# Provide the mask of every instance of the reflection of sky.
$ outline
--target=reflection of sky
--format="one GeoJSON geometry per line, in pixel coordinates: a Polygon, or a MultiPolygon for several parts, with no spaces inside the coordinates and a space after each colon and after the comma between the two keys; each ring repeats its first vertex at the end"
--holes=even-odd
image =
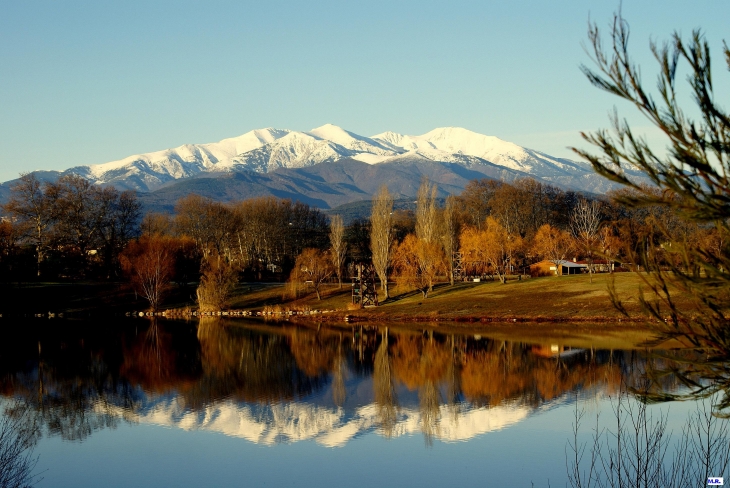
{"type": "MultiPolygon", "coordinates": [[[[148,423],[122,424],[115,430],[101,430],[83,442],[64,442],[58,437],[44,438],[37,450],[46,480],[40,486],[67,487],[173,486],[177,487],[222,486],[314,486],[381,487],[399,486],[438,487],[448,486],[519,487],[546,487],[565,486],[565,450],[574,417],[574,402],[567,401],[541,408],[506,428],[471,438],[468,442],[434,442],[431,447],[425,447],[422,435],[408,435],[387,439],[375,431],[369,431],[338,449],[327,448],[316,438],[289,443],[285,442],[266,447],[243,439],[205,430],[186,430],[148,423]]],[[[580,442],[589,441],[596,414],[600,412],[602,425],[611,423],[609,399],[599,395],[580,401],[578,407],[587,409],[580,442]]],[[[668,411],[670,416],[669,428],[676,436],[688,412],[694,408],[691,402],[651,407],[653,412],[668,411]]]]}

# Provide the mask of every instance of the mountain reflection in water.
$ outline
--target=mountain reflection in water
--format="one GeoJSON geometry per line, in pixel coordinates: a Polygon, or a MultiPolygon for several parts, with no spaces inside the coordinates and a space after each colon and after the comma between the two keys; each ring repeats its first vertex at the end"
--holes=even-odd
{"type": "MultiPolygon", "coordinates": [[[[463,335],[357,327],[340,329],[204,319],[200,323],[134,320],[110,324],[92,323],[24,324],[16,340],[0,344],[0,395],[20,399],[36,416],[47,435],[59,435],[66,440],[82,440],[98,429],[113,428],[121,422],[143,423],[213,431],[266,445],[312,439],[325,446],[341,446],[358,436],[374,430],[387,438],[422,433],[427,443],[461,441],[514,424],[536,411],[570,400],[577,393],[587,397],[613,394],[623,382],[630,386],[642,383],[649,359],[640,351],[570,350],[550,339],[544,344],[529,344],[463,335]]],[[[675,389],[668,378],[662,388],[675,389]]]]}

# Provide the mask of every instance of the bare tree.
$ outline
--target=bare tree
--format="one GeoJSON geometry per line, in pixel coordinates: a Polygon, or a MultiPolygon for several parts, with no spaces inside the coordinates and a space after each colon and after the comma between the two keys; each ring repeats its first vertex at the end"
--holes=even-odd
{"type": "Polygon", "coordinates": [[[576,243],[588,262],[588,268],[590,280],[592,284],[593,264],[593,254],[597,247],[600,235],[599,234],[601,219],[600,203],[594,200],[589,202],[585,199],[581,199],[573,210],[571,217],[571,230],[576,243]]]}
{"type": "Polygon", "coordinates": [[[14,403],[7,407],[0,417],[0,486],[4,488],[21,488],[30,487],[34,483],[41,480],[39,475],[33,473],[38,460],[33,454],[34,447],[40,433],[39,425],[30,408],[19,403],[14,403]]]}
{"type": "Polygon", "coordinates": [[[383,185],[374,198],[371,217],[371,230],[370,237],[371,243],[372,261],[381,283],[381,288],[385,293],[385,299],[389,298],[388,289],[388,273],[391,263],[392,258],[393,236],[393,224],[392,220],[393,204],[393,198],[388,191],[387,186],[383,185]]]}
{"type": "Polygon", "coordinates": [[[143,236],[151,237],[152,236],[168,236],[173,234],[173,224],[171,216],[166,213],[149,212],[144,215],[141,224],[141,232],[143,236]]]}
{"type": "Polygon", "coordinates": [[[79,271],[86,269],[90,255],[98,250],[102,225],[111,213],[117,194],[116,190],[112,188],[103,189],[82,177],[71,174],[62,177],[55,183],[49,185],[49,192],[55,191],[57,195],[54,200],[57,211],[57,222],[53,230],[54,245],[65,254],[66,260],[75,263],[75,267],[79,271]]]}
{"type": "Polygon", "coordinates": [[[730,438],[726,419],[718,418],[718,412],[704,403],[698,404],[695,412],[689,416],[678,440],[672,445],[671,433],[667,431],[667,415],[661,411],[654,417],[645,403],[631,398],[623,389],[612,404],[615,426],[607,429],[599,428],[597,418],[590,447],[578,440],[583,413],[579,411],[576,403],[575,420],[573,424],[573,435],[566,448],[566,465],[569,483],[574,488],[632,488],[637,487],[660,488],[706,487],[708,478],[726,472],[730,458],[730,438]]]}
{"type": "Polygon", "coordinates": [[[45,191],[46,187],[33,173],[24,173],[12,188],[10,198],[4,209],[12,215],[24,228],[36,251],[36,275],[41,276],[41,265],[44,260],[46,250],[49,244],[49,230],[55,222],[57,217],[53,200],[53,196],[45,191]]]}
{"type": "Polygon", "coordinates": [[[311,248],[307,248],[298,256],[290,277],[290,281],[294,283],[303,283],[312,285],[319,301],[321,299],[321,294],[320,290],[321,286],[334,272],[331,256],[317,249],[311,248]]]}
{"type": "Polygon", "coordinates": [[[342,217],[339,215],[335,215],[331,217],[330,228],[330,232],[329,236],[330,242],[330,250],[333,264],[339,283],[339,288],[342,288],[342,279],[343,267],[346,255],[346,243],[344,239],[344,226],[342,217]]]}
{"type": "Polygon", "coordinates": [[[480,229],[486,218],[490,213],[490,203],[496,192],[504,183],[500,181],[492,179],[484,178],[485,179],[473,180],[468,183],[459,197],[459,201],[463,207],[466,223],[478,229],[480,229]]]}

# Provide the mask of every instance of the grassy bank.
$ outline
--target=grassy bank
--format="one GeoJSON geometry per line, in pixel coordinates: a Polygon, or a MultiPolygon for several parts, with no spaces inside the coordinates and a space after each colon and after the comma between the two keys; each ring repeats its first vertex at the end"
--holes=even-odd
{"type": "MultiPolygon", "coordinates": [[[[314,291],[295,300],[284,298],[284,286],[280,284],[246,283],[237,286],[230,301],[230,310],[267,311],[290,311],[324,310],[335,311],[327,316],[340,318],[347,316],[354,320],[387,321],[514,321],[540,321],[553,322],[568,321],[593,322],[625,320],[612,303],[609,292],[610,285],[615,289],[616,295],[633,318],[638,319],[645,317],[639,302],[639,291],[644,285],[641,276],[635,273],[621,273],[616,275],[603,274],[595,275],[591,284],[588,275],[535,278],[501,284],[497,282],[438,284],[425,300],[420,293],[394,286],[391,291],[392,298],[381,303],[379,307],[351,309],[351,286],[326,285],[323,289],[323,300],[317,300],[314,291]]],[[[128,285],[115,283],[78,283],[70,284],[48,283],[37,283],[6,287],[3,293],[5,299],[0,313],[30,314],[50,312],[63,312],[73,314],[94,314],[123,313],[146,309],[146,302],[135,294],[128,285]]],[[[173,309],[195,308],[194,287],[172,287],[162,308],[173,309]]],[[[680,305],[691,307],[689,297],[680,297],[680,305]]]]}
{"type": "MultiPolygon", "coordinates": [[[[646,288],[640,275],[633,273],[622,273],[614,275],[604,274],[595,275],[592,283],[587,275],[536,278],[502,284],[497,282],[438,284],[425,300],[420,293],[394,286],[391,292],[392,297],[377,307],[360,310],[347,310],[351,299],[349,286],[340,289],[333,285],[324,288],[323,299],[318,301],[313,293],[296,300],[282,300],[283,287],[271,287],[238,294],[232,302],[232,308],[297,310],[320,309],[345,312],[352,317],[371,320],[476,320],[489,319],[502,320],[513,319],[540,321],[596,321],[625,319],[612,303],[608,288],[613,287],[618,298],[631,316],[639,319],[647,316],[642,312],[639,300],[640,289],[646,288]]],[[[680,297],[680,306],[691,307],[688,297],[680,297]]]]}

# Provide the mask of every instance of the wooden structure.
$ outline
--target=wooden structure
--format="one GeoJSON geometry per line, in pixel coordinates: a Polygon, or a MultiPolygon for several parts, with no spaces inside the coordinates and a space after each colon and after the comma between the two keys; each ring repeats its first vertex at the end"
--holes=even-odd
{"type": "Polygon", "coordinates": [[[453,270],[453,277],[454,281],[460,281],[464,278],[462,260],[463,262],[463,253],[459,252],[455,252],[452,254],[453,270]]]}
{"type": "Polygon", "coordinates": [[[355,275],[352,279],[352,303],[362,308],[369,305],[374,306],[378,306],[378,300],[376,288],[376,274],[374,266],[370,263],[358,263],[354,265],[355,271],[355,275]]]}
{"type": "Polygon", "coordinates": [[[582,273],[588,267],[584,264],[580,264],[572,261],[563,260],[556,262],[558,263],[548,260],[544,260],[537,263],[530,265],[530,273],[533,277],[576,274],[582,273]]]}

